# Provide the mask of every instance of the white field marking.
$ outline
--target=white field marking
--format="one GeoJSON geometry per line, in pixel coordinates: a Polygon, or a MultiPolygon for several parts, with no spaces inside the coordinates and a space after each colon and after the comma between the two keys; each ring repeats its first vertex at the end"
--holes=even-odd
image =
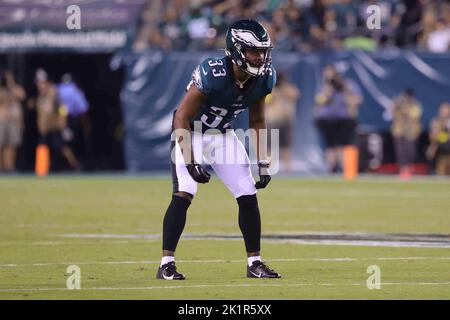
{"type": "MultiPolygon", "coordinates": [[[[252,284],[249,283],[245,284],[219,285],[210,284],[212,285],[188,285],[162,286],[140,287],[94,287],[88,288],[84,287],[75,291],[119,291],[124,290],[128,291],[145,290],[175,289],[190,288],[228,288],[251,287],[279,287],[283,288],[288,287],[303,287],[307,286],[312,287],[316,286],[335,287],[361,286],[365,287],[367,283],[351,283],[347,284],[325,283],[309,283],[287,284],[252,284]]],[[[387,282],[385,283],[381,283],[381,286],[450,286],[450,282],[387,282]]],[[[51,291],[68,291],[68,288],[18,288],[16,289],[0,289],[0,292],[28,292],[51,291]]]]}
{"type": "MultiPolygon", "coordinates": [[[[312,240],[278,239],[262,239],[263,242],[270,243],[280,243],[304,245],[344,246],[376,247],[387,247],[410,248],[450,248],[450,243],[435,242],[405,241],[375,241],[353,240],[312,240]]],[[[134,244],[143,241],[147,243],[157,241],[160,239],[145,239],[137,238],[131,241],[125,240],[117,241],[85,242],[44,241],[20,242],[0,242],[0,246],[22,245],[27,246],[34,246],[83,245],[131,244],[134,244]]],[[[242,239],[236,238],[227,239],[221,238],[184,238],[183,241],[200,241],[204,240],[225,241],[242,241],[242,239]]]]}
{"type": "MultiPolygon", "coordinates": [[[[263,259],[267,262],[315,262],[344,262],[367,261],[395,261],[428,260],[432,260],[443,261],[450,260],[450,256],[446,257],[389,257],[367,258],[352,258],[348,257],[338,258],[285,258],[263,259]]],[[[69,262],[47,263],[16,264],[12,263],[6,264],[0,264],[0,268],[21,267],[33,267],[67,265],[116,265],[139,264],[159,264],[161,260],[137,260],[135,261],[110,261],[88,262],[69,262]]],[[[206,260],[177,260],[178,263],[244,263],[245,259],[239,260],[213,259],[208,259],[206,260]]]]}
{"type": "MultiPolygon", "coordinates": [[[[70,245],[90,245],[113,244],[123,244],[138,243],[143,242],[138,239],[133,241],[125,240],[113,240],[103,241],[105,240],[99,241],[82,241],[78,242],[68,241],[32,241],[28,242],[27,240],[13,241],[4,241],[0,242],[0,246],[10,246],[15,245],[13,246],[19,245],[32,246],[30,245],[37,246],[50,246],[65,245],[63,246],[70,245]]],[[[147,243],[157,241],[160,239],[140,239],[147,243]]]]}
{"type": "MultiPolygon", "coordinates": [[[[365,240],[335,239],[337,240],[329,239],[268,239],[263,236],[262,241],[276,243],[285,243],[305,245],[317,245],[340,246],[359,246],[382,247],[433,248],[450,248],[450,241],[412,241],[403,241],[399,240],[395,241],[389,240],[365,240]]],[[[75,238],[100,238],[105,239],[109,238],[132,239],[158,239],[162,236],[158,234],[143,235],[129,234],[63,234],[62,237],[75,238]]],[[[220,235],[215,236],[187,234],[183,237],[183,241],[190,240],[196,240],[241,241],[240,235],[224,235],[224,237],[220,235]],[[236,236],[236,238],[226,238],[225,236],[236,236]]],[[[358,232],[360,233],[350,233],[346,235],[373,236],[376,234],[364,233],[358,232]]],[[[328,234],[333,235],[340,236],[340,234],[332,233],[328,234]]],[[[419,237],[424,235],[417,234],[419,237]]],[[[384,235],[388,237],[390,235],[384,235]]]]}
{"type": "MultiPolygon", "coordinates": [[[[354,198],[358,198],[364,195],[369,195],[373,197],[400,198],[415,198],[420,197],[424,194],[419,191],[403,190],[398,190],[394,193],[388,191],[376,190],[365,190],[360,188],[358,189],[346,189],[337,191],[335,190],[320,190],[320,197],[327,196],[335,196],[337,195],[345,197],[354,198]]],[[[283,193],[285,195],[290,194],[294,194],[297,196],[317,196],[318,192],[314,189],[310,188],[311,189],[304,189],[300,190],[294,189],[284,190],[283,193]]],[[[447,192],[443,191],[439,191],[429,195],[427,193],[427,198],[447,198],[447,192]]]]}
{"type": "Polygon", "coordinates": [[[327,182],[334,183],[332,182],[346,183],[349,185],[354,185],[354,182],[375,183],[382,183],[403,184],[407,185],[424,184],[442,184],[446,185],[450,184],[450,180],[448,177],[434,176],[415,176],[408,180],[402,180],[397,177],[399,176],[385,175],[379,175],[375,176],[371,175],[363,175],[365,174],[359,176],[356,180],[349,183],[341,178],[343,177],[339,175],[333,176],[328,176],[322,177],[318,176],[306,177],[286,177],[286,180],[296,180],[304,182],[310,181],[317,182],[327,182]]]}
{"type": "MultiPolygon", "coordinates": [[[[450,233],[438,233],[434,234],[426,233],[376,233],[364,231],[349,232],[337,231],[315,231],[311,232],[305,231],[278,231],[276,234],[272,233],[264,234],[261,236],[271,236],[275,235],[280,236],[290,235],[309,236],[332,236],[339,237],[348,236],[371,237],[379,237],[383,236],[392,238],[411,238],[416,237],[432,239],[445,239],[450,241],[450,233]]],[[[80,234],[76,233],[74,234],[61,234],[56,236],[67,238],[113,238],[136,239],[161,239],[161,234],[106,234],[102,233],[100,234],[92,233],[80,234]]],[[[237,233],[218,233],[215,235],[190,233],[186,233],[182,236],[192,239],[197,237],[203,239],[227,237],[241,237],[241,234],[237,233]]]]}
{"type": "Polygon", "coordinates": [[[269,242],[284,243],[306,245],[316,245],[339,246],[356,246],[383,247],[388,247],[411,248],[450,248],[450,242],[445,243],[441,242],[411,241],[376,241],[354,240],[298,240],[284,239],[276,240],[272,239],[268,240],[267,239],[264,241],[269,242]]]}
{"type": "Polygon", "coordinates": [[[109,239],[113,238],[118,239],[161,239],[161,234],[63,234],[58,236],[68,238],[86,238],[105,239],[109,239]]]}
{"type": "MultiPolygon", "coordinates": [[[[393,235],[385,234],[385,236],[392,239],[383,240],[357,239],[353,240],[349,239],[283,239],[264,238],[263,234],[263,242],[277,243],[286,243],[304,245],[352,246],[400,247],[423,248],[450,248],[450,241],[442,238],[432,236],[427,239],[423,238],[427,236],[427,234],[417,234],[393,235]],[[419,237],[412,241],[405,240],[405,237],[409,237],[413,240],[413,236],[419,237]],[[395,241],[392,240],[396,238],[400,238],[395,241]],[[420,241],[422,239],[428,241],[420,241]]],[[[147,242],[158,241],[162,238],[160,234],[63,234],[59,237],[78,239],[102,239],[102,241],[70,242],[71,241],[29,241],[25,240],[17,241],[6,241],[0,242],[0,246],[21,245],[35,245],[39,246],[48,245],[81,245],[104,244],[122,244],[135,243],[139,240],[147,242]]],[[[208,236],[208,235],[185,234],[182,241],[191,240],[205,240],[228,241],[242,241],[241,235],[235,234],[228,234],[208,236]],[[227,238],[227,236],[235,236],[235,238],[227,238]]],[[[312,233],[304,232],[280,232],[280,236],[293,234],[304,235],[333,235],[338,238],[344,235],[343,233],[323,232],[316,232],[312,233]]],[[[373,237],[378,234],[364,232],[354,232],[345,234],[347,236],[373,237]]],[[[377,236],[384,236],[381,233],[377,236]]]]}
{"type": "MultiPolygon", "coordinates": [[[[322,239],[282,239],[264,238],[264,235],[261,240],[264,242],[273,243],[282,243],[304,245],[315,245],[338,246],[349,246],[390,247],[413,248],[450,248],[450,241],[444,242],[434,241],[436,242],[428,241],[411,241],[367,240],[344,240],[322,239]]],[[[221,238],[220,236],[202,237],[194,237],[184,238],[183,241],[190,240],[205,240],[228,241],[243,241],[239,238],[221,238]]]]}

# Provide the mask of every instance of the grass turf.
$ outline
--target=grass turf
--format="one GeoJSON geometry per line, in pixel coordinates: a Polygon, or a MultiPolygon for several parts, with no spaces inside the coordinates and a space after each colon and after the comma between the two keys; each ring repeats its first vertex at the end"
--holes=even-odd
{"type": "MultiPolygon", "coordinates": [[[[283,278],[278,280],[246,279],[243,242],[230,240],[198,240],[182,239],[177,252],[178,269],[189,277],[185,282],[158,281],[154,279],[160,255],[160,239],[98,238],[68,238],[63,235],[128,235],[160,234],[163,215],[170,199],[170,179],[163,177],[66,177],[39,179],[28,177],[5,177],[0,180],[0,299],[89,299],[93,298],[124,299],[378,299],[426,298],[450,299],[450,249],[304,245],[263,241],[263,256],[270,266],[282,273],[283,278]],[[75,263],[81,267],[81,290],[66,290],[66,267],[75,263]],[[366,287],[367,267],[374,264],[381,268],[382,290],[370,290],[366,287]]],[[[361,179],[351,182],[334,179],[307,179],[275,178],[267,189],[258,193],[263,222],[263,233],[308,232],[435,233],[447,233],[450,229],[450,180],[419,179],[403,183],[394,179],[361,179]]],[[[238,234],[236,202],[222,184],[215,179],[210,184],[199,187],[199,192],[189,212],[185,233],[202,234],[238,234]]]]}

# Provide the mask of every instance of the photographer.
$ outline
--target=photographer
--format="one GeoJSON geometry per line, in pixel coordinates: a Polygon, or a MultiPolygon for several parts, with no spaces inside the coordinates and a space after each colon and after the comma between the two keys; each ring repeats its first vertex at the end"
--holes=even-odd
{"type": "Polygon", "coordinates": [[[291,83],[289,81],[283,73],[278,73],[276,85],[266,102],[268,106],[265,110],[266,115],[265,115],[268,128],[271,129],[279,129],[279,140],[283,169],[287,172],[291,172],[293,131],[296,117],[296,112],[297,102],[300,96],[300,91],[291,83]]]}
{"type": "Polygon", "coordinates": [[[407,179],[412,175],[412,171],[411,167],[416,157],[417,151],[417,142],[422,129],[420,120],[422,113],[422,105],[416,98],[412,89],[408,88],[400,95],[393,100],[392,111],[392,118],[391,133],[393,138],[396,156],[400,169],[400,178],[407,179]]]}
{"type": "Polygon", "coordinates": [[[15,170],[17,149],[20,145],[22,141],[23,116],[21,103],[24,101],[26,95],[24,89],[15,82],[14,76],[11,71],[6,71],[0,74],[0,171],[11,172],[15,170]]]}
{"type": "Polygon", "coordinates": [[[316,105],[315,110],[316,120],[316,124],[325,141],[325,159],[330,172],[338,172],[343,166],[343,147],[349,145],[354,144],[356,125],[356,120],[358,112],[358,108],[362,101],[362,97],[357,86],[354,82],[343,78],[332,65],[326,65],[323,71],[323,84],[316,95],[316,105]]]}
{"type": "Polygon", "coordinates": [[[443,102],[440,106],[438,114],[431,122],[430,129],[430,143],[426,155],[429,160],[434,160],[436,164],[436,168],[435,171],[437,175],[450,175],[450,102],[443,102]]]}
{"type": "Polygon", "coordinates": [[[73,80],[71,74],[67,73],[63,75],[61,83],[57,87],[59,101],[64,107],[67,113],[66,125],[62,130],[63,136],[66,142],[73,151],[75,156],[83,163],[86,157],[86,150],[89,144],[90,132],[90,125],[88,113],[89,105],[83,92],[73,80]]]}
{"type": "Polygon", "coordinates": [[[67,125],[67,112],[65,108],[60,105],[57,88],[49,79],[46,71],[40,68],[36,71],[35,82],[38,92],[36,98],[29,101],[29,107],[35,109],[37,113],[37,123],[38,131],[40,136],[38,144],[47,146],[50,152],[51,158],[51,170],[59,170],[61,166],[59,159],[60,155],[64,157],[69,165],[74,169],[79,169],[78,161],[72,150],[64,139],[62,131],[67,125]]]}

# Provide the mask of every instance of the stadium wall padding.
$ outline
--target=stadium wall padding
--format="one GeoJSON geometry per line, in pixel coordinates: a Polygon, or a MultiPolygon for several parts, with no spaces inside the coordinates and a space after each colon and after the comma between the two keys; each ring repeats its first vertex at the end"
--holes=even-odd
{"type": "MultiPolygon", "coordinates": [[[[443,101],[450,101],[450,54],[434,54],[425,52],[393,49],[375,52],[354,51],[332,52],[324,52],[313,54],[285,53],[273,52],[273,63],[278,73],[282,72],[301,90],[301,98],[298,104],[294,140],[295,170],[305,173],[316,173],[325,171],[317,130],[314,125],[313,110],[315,92],[321,84],[321,70],[326,63],[333,63],[346,78],[354,80],[359,86],[364,99],[359,111],[359,131],[372,132],[387,132],[390,126],[390,100],[407,88],[412,88],[423,105],[422,121],[424,128],[428,128],[431,118],[435,116],[439,105],[443,101]]],[[[223,51],[197,53],[149,51],[139,53],[119,53],[115,58],[114,63],[125,66],[126,78],[121,95],[124,118],[125,134],[125,156],[127,169],[132,172],[143,171],[170,170],[169,150],[172,113],[180,101],[194,69],[206,57],[219,57],[223,55],[223,51]]],[[[234,128],[246,128],[249,116],[244,112],[237,120],[234,128]]]]}

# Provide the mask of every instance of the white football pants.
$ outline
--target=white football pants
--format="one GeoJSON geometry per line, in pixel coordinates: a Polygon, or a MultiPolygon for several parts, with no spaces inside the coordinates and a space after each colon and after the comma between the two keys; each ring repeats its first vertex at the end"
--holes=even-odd
{"type": "MultiPolygon", "coordinates": [[[[256,194],[255,181],[252,176],[249,159],[245,148],[232,129],[223,134],[203,134],[196,132],[192,132],[192,144],[195,162],[204,165],[202,166],[210,165],[219,178],[231,192],[235,198],[245,195],[251,195],[256,194]]],[[[171,153],[173,184],[173,193],[182,191],[190,194],[194,196],[197,191],[197,184],[190,175],[185,165],[184,159],[179,146],[175,141],[174,132],[172,135],[172,149],[171,153]]]]}

